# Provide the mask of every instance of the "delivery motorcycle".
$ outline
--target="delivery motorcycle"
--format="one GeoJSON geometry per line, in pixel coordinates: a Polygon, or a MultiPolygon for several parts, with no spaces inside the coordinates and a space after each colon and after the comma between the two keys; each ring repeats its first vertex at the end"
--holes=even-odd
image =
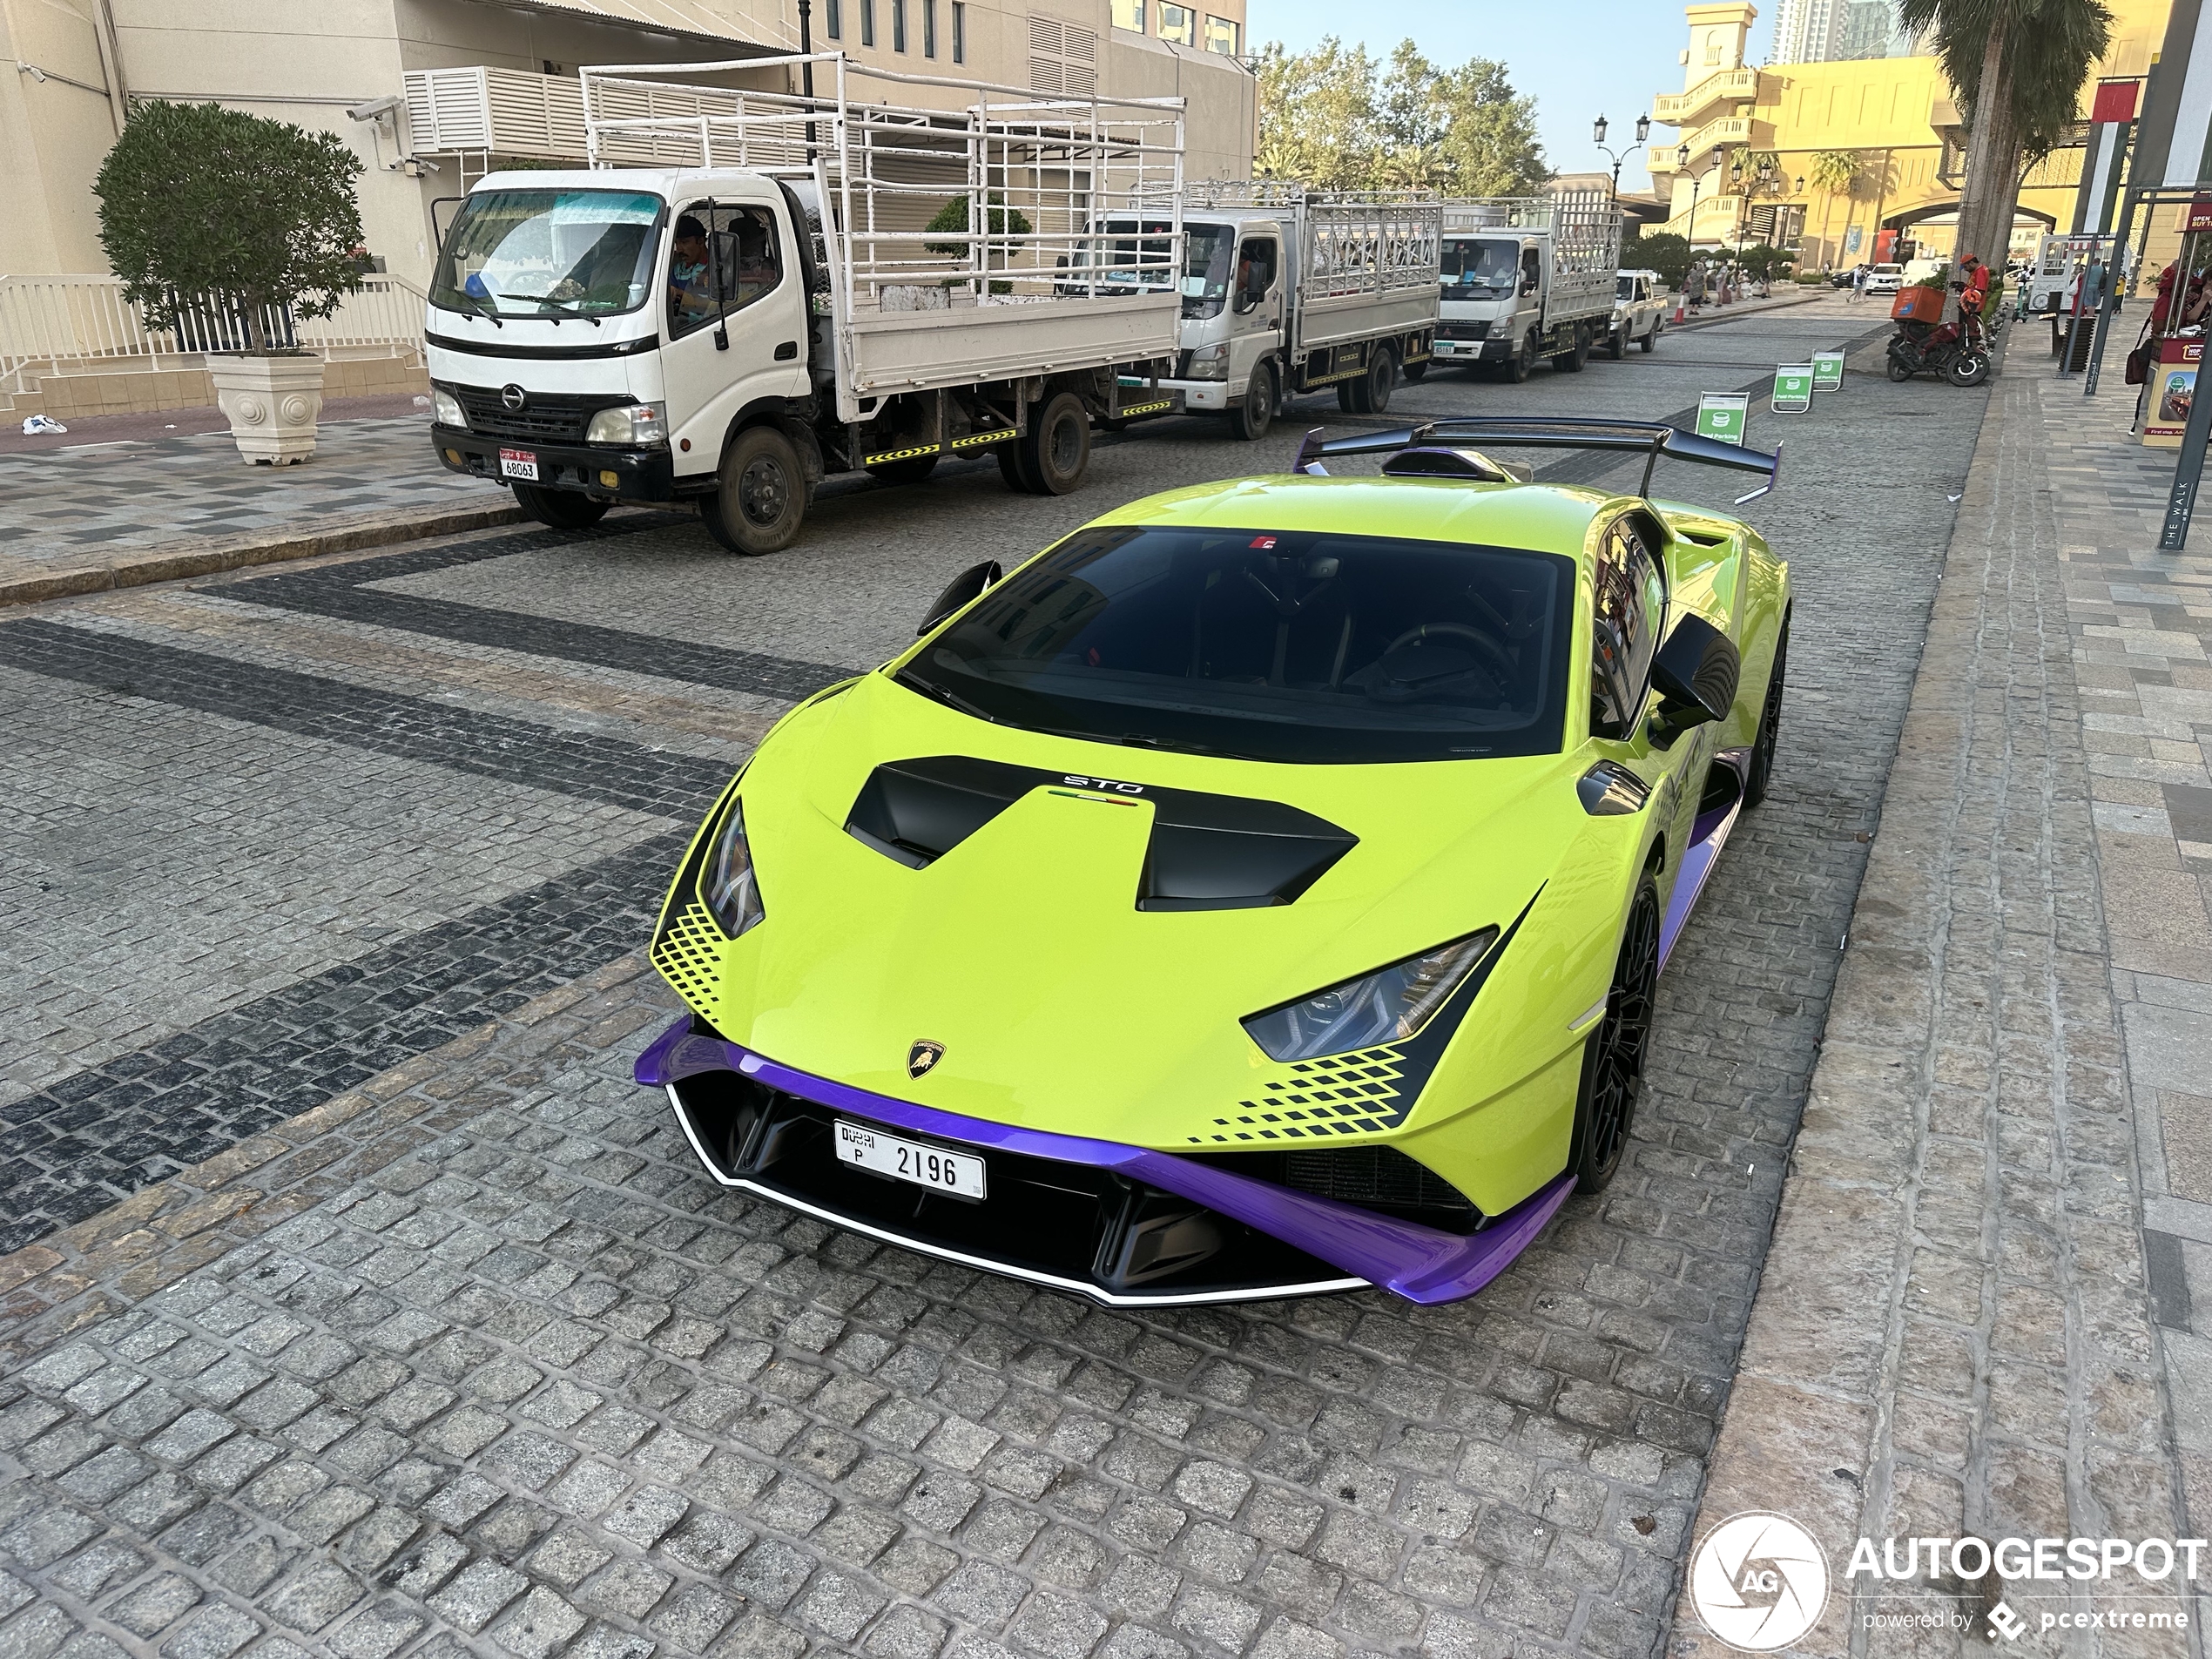
{"type": "MultiPolygon", "coordinates": [[[[1887,371],[1892,381],[1903,382],[1923,372],[1937,374],[1956,387],[1971,387],[1986,380],[1992,368],[1988,337],[1980,318],[1962,307],[1956,321],[1941,322],[1942,298],[1939,290],[1920,287],[1901,289],[1893,306],[1892,317],[1898,327],[1887,347],[1887,371]]],[[[1963,293],[1963,284],[1952,283],[1952,291],[1963,293]]]]}

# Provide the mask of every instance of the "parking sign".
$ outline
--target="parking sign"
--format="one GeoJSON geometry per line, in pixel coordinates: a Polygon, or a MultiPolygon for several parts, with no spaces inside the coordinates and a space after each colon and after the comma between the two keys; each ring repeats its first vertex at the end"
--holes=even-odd
{"type": "Polygon", "coordinates": [[[1770,402],[1774,413],[1804,413],[1810,409],[1814,381],[1814,368],[1809,363],[1801,365],[1783,365],[1777,368],[1770,402]]]}
{"type": "Polygon", "coordinates": [[[1739,393],[1702,393],[1697,412],[1696,430],[1698,435],[1733,443],[1744,443],[1750,395],[1739,393]]]}
{"type": "Polygon", "coordinates": [[[1844,364],[1844,353],[1839,350],[1815,353],[1812,357],[1813,389],[1817,392],[1841,389],[1844,364]]]}

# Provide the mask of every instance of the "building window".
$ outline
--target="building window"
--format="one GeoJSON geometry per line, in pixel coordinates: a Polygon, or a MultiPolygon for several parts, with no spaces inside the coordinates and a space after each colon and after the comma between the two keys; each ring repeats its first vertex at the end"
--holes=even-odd
{"type": "Polygon", "coordinates": [[[952,0],[951,6],[952,44],[952,59],[956,64],[965,63],[966,30],[965,24],[966,4],[963,0],[952,0]]]}
{"type": "Polygon", "coordinates": [[[1236,21],[1209,15],[1206,19],[1205,46],[1208,51],[1232,57],[1238,55],[1240,27],[1236,21]]]}
{"type": "Polygon", "coordinates": [[[861,45],[871,48],[876,45],[875,0],[859,0],[861,30],[861,45]]]}
{"type": "Polygon", "coordinates": [[[826,0],[825,25],[825,38],[835,40],[841,37],[841,0],[826,0]]]}
{"type": "Polygon", "coordinates": [[[927,57],[934,58],[937,55],[937,0],[922,0],[922,18],[923,55],[927,57]]]}
{"type": "Polygon", "coordinates": [[[1146,0],[1112,0],[1111,18],[1113,26],[1142,34],[1146,30],[1146,0]]]}
{"type": "Polygon", "coordinates": [[[1163,1],[1160,7],[1159,37],[1189,45],[1195,44],[1196,13],[1187,7],[1163,1]]]}
{"type": "Polygon", "coordinates": [[[891,0],[892,12],[893,51],[898,53],[905,53],[907,50],[906,0],[891,0]]]}

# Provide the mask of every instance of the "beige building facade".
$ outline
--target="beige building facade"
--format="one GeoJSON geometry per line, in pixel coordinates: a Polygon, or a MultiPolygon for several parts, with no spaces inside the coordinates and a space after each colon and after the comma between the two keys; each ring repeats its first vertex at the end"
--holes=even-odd
{"type": "MultiPolygon", "coordinates": [[[[427,280],[451,199],[496,166],[583,161],[578,66],[708,61],[793,52],[799,43],[797,0],[37,0],[0,1],[0,280],[8,273],[105,273],[92,180],[135,100],[210,101],[337,134],[363,161],[359,192],[369,248],[397,279],[419,286],[427,280]]],[[[1198,10],[1137,0],[812,0],[812,44],[887,71],[1041,90],[1187,98],[1186,176],[1248,178],[1257,120],[1256,84],[1244,61],[1244,0],[1205,0],[1198,10]]],[[[860,82],[858,96],[948,110],[973,101],[973,90],[860,82]]],[[[793,75],[782,68],[720,76],[727,86],[796,91],[793,75]]]]}

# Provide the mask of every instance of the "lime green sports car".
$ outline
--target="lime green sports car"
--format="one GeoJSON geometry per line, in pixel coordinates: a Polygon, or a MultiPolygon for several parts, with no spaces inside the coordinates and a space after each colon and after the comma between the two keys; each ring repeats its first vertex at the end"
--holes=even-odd
{"type": "Polygon", "coordinates": [[[1305,446],[1295,473],[1174,490],[1111,511],[1009,573],[979,564],[940,598],[910,651],[796,707],[773,730],[708,817],[675,880],[650,954],[690,1010],[639,1058],[713,1180],[907,1249],[1123,1305],[1235,1301],[1378,1286],[1423,1305],[1470,1296],[1506,1267],[1573,1191],[1603,1188],[1622,1160],[1645,1066],[1656,980],[1740,811],[1764,797],[1774,761],[1791,602],[1786,566],[1737,519],[1649,497],[1653,462],[1674,458],[1774,475],[1778,456],[1633,421],[1460,421],[1305,446]],[[1643,455],[1643,494],[1541,482],[1490,451],[1544,444],[1643,455]],[[1329,477],[1322,462],[1345,452],[1386,455],[1380,475],[1329,477]]]}

